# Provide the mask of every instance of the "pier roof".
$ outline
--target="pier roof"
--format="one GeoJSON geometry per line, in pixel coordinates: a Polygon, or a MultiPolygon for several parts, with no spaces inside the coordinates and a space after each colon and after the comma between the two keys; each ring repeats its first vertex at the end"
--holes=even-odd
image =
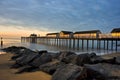
{"type": "Polygon", "coordinates": [[[99,30],[91,30],[87,31],[78,31],[73,34],[79,34],[90,33],[97,33],[97,32],[101,33],[101,31],[99,30]]]}
{"type": "Polygon", "coordinates": [[[111,33],[120,32],[120,28],[114,28],[111,32],[111,33]]]}
{"type": "Polygon", "coordinates": [[[70,34],[74,32],[68,31],[61,31],[60,34],[61,32],[65,34],[70,34]]]}
{"type": "Polygon", "coordinates": [[[49,34],[45,34],[48,35],[56,35],[60,33],[47,33],[49,34]]]}

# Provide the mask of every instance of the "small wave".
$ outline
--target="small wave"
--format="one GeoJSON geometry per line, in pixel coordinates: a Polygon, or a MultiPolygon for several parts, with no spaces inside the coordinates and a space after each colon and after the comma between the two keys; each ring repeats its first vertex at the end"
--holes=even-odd
{"type": "Polygon", "coordinates": [[[0,56],[1,54],[5,54],[7,53],[0,50],[0,56]]]}

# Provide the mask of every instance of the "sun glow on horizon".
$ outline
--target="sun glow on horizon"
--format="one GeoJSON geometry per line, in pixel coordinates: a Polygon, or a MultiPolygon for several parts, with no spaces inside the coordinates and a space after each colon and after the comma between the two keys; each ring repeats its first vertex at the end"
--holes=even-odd
{"type": "Polygon", "coordinates": [[[13,27],[0,26],[0,37],[7,38],[21,38],[23,36],[28,36],[33,33],[34,33],[41,36],[45,36],[47,32],[48,31],[41,31],[33,29],[23,29],[25,28],[21,29],[20,29],[13,27]]]}

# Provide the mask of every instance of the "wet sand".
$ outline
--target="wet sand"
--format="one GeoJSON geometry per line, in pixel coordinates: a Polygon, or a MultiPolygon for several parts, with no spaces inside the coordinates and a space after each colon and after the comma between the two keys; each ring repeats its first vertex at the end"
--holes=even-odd
{"type": "Polygon", "coordinates": [[[43,72],[39,71],[33,72],[29,72],[28,74],[28,72],[20,74],[16,74],[14,73],[18,70],[16,69],[10,69],[10,66],[15,62],[11,61],[10,60],[10,59],[12,55],[13,54],[1,54],[0,57],[0,80],[51,80],[51,76],[43,72]]]}

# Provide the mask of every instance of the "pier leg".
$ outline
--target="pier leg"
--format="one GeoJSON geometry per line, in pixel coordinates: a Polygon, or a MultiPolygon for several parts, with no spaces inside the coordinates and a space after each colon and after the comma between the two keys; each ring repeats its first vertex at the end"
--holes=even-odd
{"type": "Polygon", "coordinates": [[[87,40],[87,49],[88,51],[89,44],[89,40],[87,40]]]}
{"type": "Polygon", "coordinates": [[[71,47],[71,39],[69,39],[69,50],[71,47]]]}
{"type": "Polygon", "coordinates": [[[109,42],[107,39],[107,49],[108,51],[109,42]]]}
{"type": "Polygon", "coordinates": [[[61,45],[61,39],[59,39],[59,48],[61,45]]]}
{"type": "Polygon", "coordinates": [[[99,49],[101,49],[101,40],[99,40],[99,49]]]}
{"type": "Polygon", "coordinates": [[[105,39],[104,42],[104,51],[105,49],[105,45],[106,47],[105,43],[105,39]]]}
{"type": "Polygon", "coordinates": [[[66,39],[66,46],[68,49],[68,39],[66,39]]]}
{"type": "Polygon", "coordinates": [[[73,39],[73,49],[75,49],[75,39],[73,39]]]}
{"type": "Polygon", "coordinates": [[[97,40],[97,50],[99,47],[99,40],[97,40]]]}
{"type": "Polygon", "coordinates": [[[79,50],[79,39],[77,39],[77,50],[79,50]]]}
{"type": "Polygon", "coordinates": [[[84,40],[82,38],[82,51],[84,48],[84,40]]]}
{"type": "Polygon", "coordinates": [[[116,52],[117,50],[117,39],[116,41],[116,52]]]}
{"type": "Polygon", "coordinates": [[[57,40],[57,48],[58,46],[58,38],[56,38],[57,40]]]}
{"type": "Polygon", "coordinates": [[[113,50],[113,39],[111,42],[111,50],[113,50]]]}
{"type": "Polygon", "coordinates": [[[92,49],[94,49],[94,40],[92,40],[92,49]]]}

